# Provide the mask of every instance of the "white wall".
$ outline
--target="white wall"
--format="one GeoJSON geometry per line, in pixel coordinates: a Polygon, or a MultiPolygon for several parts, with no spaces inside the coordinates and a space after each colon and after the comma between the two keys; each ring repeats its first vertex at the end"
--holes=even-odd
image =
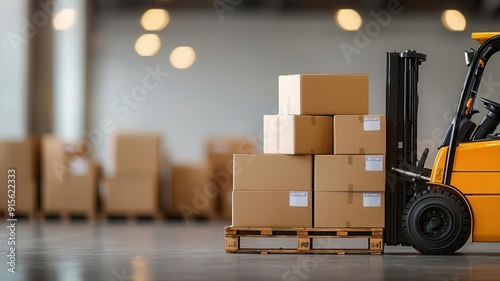
{"type": "MultiPolygon", "coordinates": [[[[159,32],[163,46],[156,56],[150,58],[138,57],[132,48],[137,37],[144,33],[139,24],[140,14],[107,14],[98,18],[94,24],[98,27],[91,40],[93,56],[91,74],[90,102],[88,109],[88,131],[93,130],[94,154],[108,166],[108,135],[95,132],[102,120],[117,129],[128,130],[151,130],[161,132],[164,137],[164,150],[174,162],[197,162],[203,160],[203,142],[206,137],[216,135],[243,135],[259,138],[262,125],[262,114],[276,114],[278,99],[278,75],[301,73],[368,73],[370,77],[370,113],[385,113],[385,52],[412,49],[428,54],[428,61],[421,66],[420,89],[420,119],[419,140],[434,150],[441,137],[437,135],[447,128],[449,111],[453,111],[462,87],[466,70],[462,51],[478,45],[469,38],[472,31],[493,29],[498,26],[499,20],[478,17],[469,20],[466,32],[447,32],[441,24],[439,13],[413,14],[405,12],[393,16],[389,24],[370,40],[369,44],[347,62],[339,46],[342,41],[354,46],[355,33],[342,31],[333,23],[331,12],[317,13],[284,14],[242,13],[236,8],[233,13],[226,13],[222,22],[214,10],[198,11],[170,10],[171,21],[165,30],[159,32]],[[170,75],[127,115],[112,109],[113,102],[125,94],[129,95],[134,87],[142,84],[142,79],[148,74],[146,67],[156,68],[156,66],[170,75]],[[174,70],[168,60],[170,52],[178,45],[190,45],[198,52],[194,66],[187,70],[174,70]]],[[[499,62],[492,78],[500,82],[499,62]]],[[[365,23],[372,21],[374,17],[366,12],[365,23]]]]}
{"type": "Polygon", "coordinates": [[[28,11],[28,1],[0,1],[0,138],[17,139],[25,137],[28,132],[28,104],[27,100],[28,96],[28,54],[29,46],[28,41],[32,33],[27,30],[26,26],[28,11]]]}

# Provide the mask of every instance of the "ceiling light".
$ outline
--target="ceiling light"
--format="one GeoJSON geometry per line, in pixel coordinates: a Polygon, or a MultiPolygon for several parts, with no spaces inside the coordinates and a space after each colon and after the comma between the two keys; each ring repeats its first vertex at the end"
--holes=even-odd
{"type": "Polygon", "coordinates": [[[170,62],[174,68],[179,69],[186,69],[192,66],[195,61],[196,57],[196,56],[195,52],[193,48],[189,46],[179,46],[173,50],[170,56],[170,62]]]}
{"type": "Polygon", "coordinates": [[[336,22],[338,26],[344,30],[350,31],[354,31],[358,30],[361,26],[362,22],[362,18],[358,12],[352,9],[339,9],[336,15],[336,22]]]}
{"type": "Polygon", "coordinates": [[[54,28],[57,30],[66,30],[70,28],[75,24],[76,20],[76,12],[74,9],[68,8],[67,9],[63,9],[58,12],[54,18],[53,23],[54,28]]]}
{"type": "Polygon", "coordinates": [[[464,31],[466,26],[466,20],[464,16],[460,11],[454,10],[447,10],[443,12],[442,17],[442,22],[446,29],[447,29],[451,31],[464,31]]]}
{"type": "Polygon", "coordinates": [[[141,24],[144,29],[150,31],[159,31],[165,28],[168,24],[170,19],[169,15],[167,11],[163,9],[151,9],[146,11],[143,15],[141,19],[141,24]]]}
{"type": "Polygon", "coordinates": [[[154,34],[144,34],[138,38],[135,44],[135,49],[138,55],[143,56],[152,56],[156,54],[159,50],[161,46],[161,41],[158,35],[154,34]]]}

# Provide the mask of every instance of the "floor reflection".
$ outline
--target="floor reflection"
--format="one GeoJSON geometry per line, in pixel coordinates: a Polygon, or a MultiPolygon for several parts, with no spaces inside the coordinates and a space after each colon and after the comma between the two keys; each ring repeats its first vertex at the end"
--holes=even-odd
{"type": "MultiPolygon", "coordinates": [[[[451,256],[422,256],[410,247],[386,247],[385,255],[270,255],[248,254],[225,254],[223,250],[223,223],[186,224],[182,223],[112,224],[104,222],[93,223],[63,224],[57,222],[45,223],[31,222],[33,223],[21,223],[17,231],[18,247],[17,253],[18,265],[16,274],[7,273],[6,266],[0,274],[0,280],[73,281],[90,280],[120,281],[179,280],[369,280],[377,281],[388,280],[484,281],[499,280],[500,272],[500,244],[468,244],[456,254],[451,256]]],[[[2,236],[0,249],[5,253],[6,247],[4,236],[2,236]]]]}

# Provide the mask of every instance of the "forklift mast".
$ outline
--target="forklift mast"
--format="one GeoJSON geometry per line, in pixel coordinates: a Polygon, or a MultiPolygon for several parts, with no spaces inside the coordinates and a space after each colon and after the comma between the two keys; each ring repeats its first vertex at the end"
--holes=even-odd
{"type": "Polygon", "coordinates": [[[408,245],[402,227],[402,215],[406,205],[413,197],[417,188],[417,184],[403,179],[400,174],[392,172],[397,168],[422,174],[423,167],[428,150],[425,151],[419,164],[417,157],[417,129],[418,97],[417,89],[420,64],[426,60],[426,55],[412,50],[401,52],[388,52],[386,58],[387,62],[386,85],[386,116],[387,120],[386,149],[386,219],[385,240],[387,245],[408,245]]]}

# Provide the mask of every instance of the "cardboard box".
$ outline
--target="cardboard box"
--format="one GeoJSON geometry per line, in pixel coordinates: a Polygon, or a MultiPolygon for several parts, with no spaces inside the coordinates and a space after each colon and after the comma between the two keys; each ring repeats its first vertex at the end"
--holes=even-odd
{"type": "MultiPolygon", "coordinates": [[[[75,169],[75,173],[79,174],[81,169],[85,169],[86,166],[85,161],[90,160],[88,156],[88,152],[85,147],[84,142],[65,143],[57,137],[52,135],[44,135],[41,140],[41,174],[42,182],[46,182],[50,183],[55,182],[60,182],[64,180],[64,177],[74,169],[75,169]]],[[[94,167],[96,164],[94,161],[93,163],[94,167]]]]}
{"type": "Polygon", "coordinates": [[[334,118],[334,138],[333,142],[334,148],[334,154],[338,155],[343,154],[357,154],[361,155],[368,154],[386,154],[386,120],[385,115],[336,115],[334,118]]]}
{"type": "Polygon", "coordinates": [[[147,177],[160,175],[160,136],[157,134],[133,133],[119,133],[114,136],[113,151],[113,158],[114,173],[115,177],[128,176],[138,177],[143,176],[147,177]]]}
{"type": "Polygon", "coordinates": [[[307,116],[285,115],[264,115],[264,153],[297,154],[332,154],[333,148],[332,142],[333,140],[333,118],[330,116],[307,116]]]}
{"type": "Polygon", "coordinates": [[[223,189],[225,190],[221,190],[221,192],[219,196],[219,214],[221,219],[227,220],[231,220],[232,218],[232,189],[223,189]]]}
{"type": "Polygon", "coordinates": [[[257,153],[256,143],[248,138],[224,137],[219,137],[217,138],[209,138],[205,144],[205,151],[208,169],[208,175],[210,180],[219,187],[220,191],[217,201],[217,211],[221,219],[231,219],[232,209],[232,198],[233,176],[233,154],[238,153],[257,153]]]}
{"type": "Polygon", "coordinates": [[[314,163],[314,191],[385,191],[385,155],[316,155],[314,163]]]}
{"type": "Polygon", "coordinates": [[[70,168],[61,174],[61,180],[44,180],[42,184],[42,207],[45,213],[55,213],[66,212],[74,214],[81,214],[94,215],[97,209],[97,177],[98,173],[96,164],[89,157],[75,157],[70,163],[70,168]]]}
{"type": "Polygon", "coordinates": [[[259,227],[312,227],[312,192],[304,190],[298,191],[233,191],[233,211],[232,226],[259,227]]]}
{"type": "MultiPolygon", "coordinates": [[[[16,178],[20,178],[33,180],[38,177],[38,152],[36,139],[28,138],[27,139],[18,141],[0,141],[0,175],[5,175],[9,169],[15,169],[16,178]]],[[[0,183],[1,187],[4,183],[0,183]]],[[[7,177],[2,176],[2,179],[7,177]]]]}
{"type": "MultiPolygon", "coordinates": [[[[33,180],[24,178],[15,178],[15,214],[29,214],[37,210],[38,192],[38,187],[37,183],[33,180]]],[[[0,201],[0,210],[5,213],[7,213],[8,203],[8,189],[7,180],[2,180],[0,187],[1,200],[0,201]]]]}
{"type": "Polygon", "coordinates": [[[303,74],[301,75],[288,75],[279,77],[279,114],[296,115],[326,115],[349,114],[368,114],[368,74],[325,74],[319,75],[303,74]]]}
{"type": "Polygon", "coordinates": [[[217,210],[217,200],[221,191],[218,186],[209,179],[206,167],[202,166],[180,165],[175,165],[173,168],[172,203],[170,207],[170,214],[177,216],[181,216],[185,219],[200,217],[214,217],[217,210]]]}
{"type": "Polygon", "coordinates": [[[6,212],[8,203],[8,176],[11,169],[15,170],[13,174],[15,182],[15,189],[10,189],[15,191],[15,210],[17,214],[22,214],[27,215],[37,210],[38,200],[38,143],[36,139],[32,138],[28,138],[23,140],[4,140],[0,141],[0,201],[0,207],[1,211],[6,212]]]}
{"type": "Polygon", "coordinates": [[[104,202],[104,210],[109,215],[125,215],[129,214],[134,215],[143,215],[148,216],[157,214],[160,209],[160,199],[159,178],[154,176],[132,177],[124,177],[119,178],[107,179],[104,186],[105,199],[104,202]]]}
{"type": "Polygon", "coordinates": [[[385,227],[385,196],[384,192],[323,192],[315,191],[314,196],[314,227],[385,227]]]}
{"type": "Polygon", "coordinates": [[[234,154],[234,181],[233,190],[238,191],[285,191],[298,190],[311,191],[313,179],[312,177],[313,163],[313,159],[312,155],[292,155],[270,154],[234,154]]]}

